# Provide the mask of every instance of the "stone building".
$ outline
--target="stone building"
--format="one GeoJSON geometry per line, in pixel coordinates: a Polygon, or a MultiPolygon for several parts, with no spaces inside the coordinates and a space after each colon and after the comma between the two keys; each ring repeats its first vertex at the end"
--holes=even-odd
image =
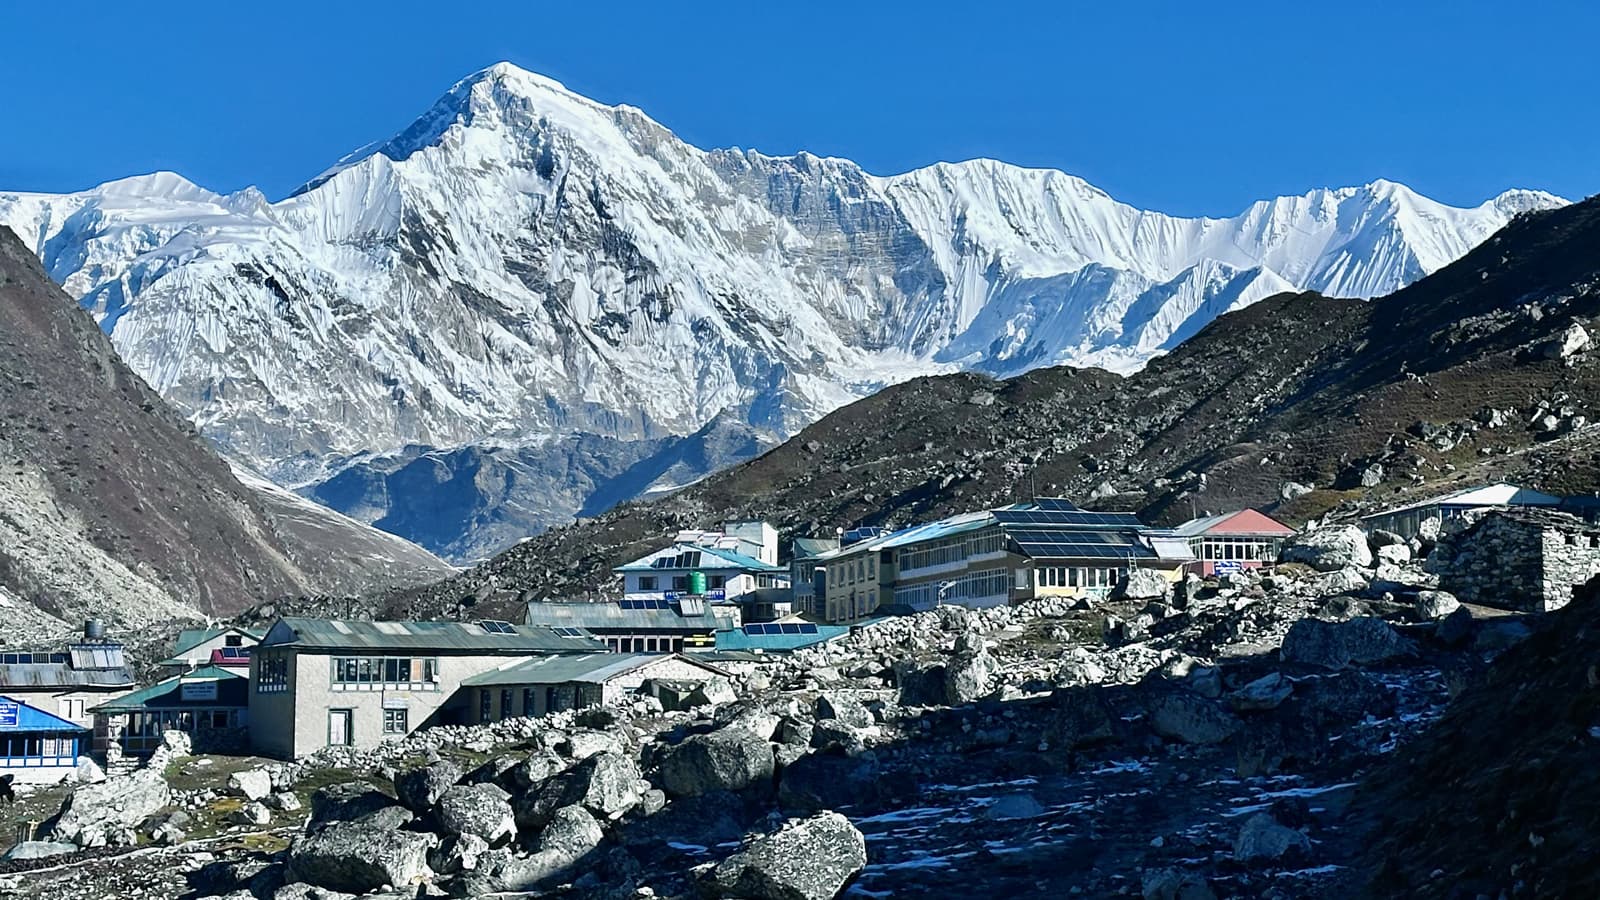
{"type": "Polygon", "coordinates": [[[1525,611],[1550,611],[1564,606],[1572,600],[1574,589],[1600,573],[1600,526],[1571,515],[1543,508],[1492,510],[1459,530],[1443,536],[1427,561],[1427,568],[1440,576],[1441,586],[1464,602],[1525,611]]]}

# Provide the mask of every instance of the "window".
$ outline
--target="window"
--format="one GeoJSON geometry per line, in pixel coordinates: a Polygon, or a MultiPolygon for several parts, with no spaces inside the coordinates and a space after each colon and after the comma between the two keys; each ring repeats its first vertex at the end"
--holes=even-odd
{"type": "Polygon", "coordinates": [[[658,589],[658,580],[656,576],[640,576],[638,580],[639,591],[654,591],[658,589]]]}
{"type": "Polygon", "coordinates": [[[85,701],[81,699],[63,698],[58,701],[58,713],[62,718],[71,719],[79,719],[85,716],[85,701]]]}
{"type": "Polygon", "coordinates": [[[526,717],[532,717],[536,715],[536,693],[534,688],[522,688],[522,715],[526,717]]]}
{"type": "Polygon", "coordinates": [[[384,708],[383,713],[383,733],[391,735],[404,735],[408,733],[408,709],[402,708],[384,708]]]}
{"type": "Polygon", "coordinates": [[[867,569],[867,578],[876,578],[877,574],[877,561],[876,556],[869,554],[866,559],[867,569]]]}
{"type": "Polygon", "coordinates": [[[242,636],[237,634],[229,634],[225,636],[225,647],[238,647],[242,646],[242,636]]]}
{"type": "Polygon", "coordinates": [[[708,589],[716,590],[725,588],[726,582],[726,575],[712,574],[707,577],[707,583],[708,589]]]}
{"type": "Polygon", "coordinates": [[[687,591],[688,585],[688,579],[686,575],[672,576],[673,590],[680,592],[687,591]]]}
{"type": "Polygon", "coordinates": [[[434,658],[392,657],[331,657],[331,688],[336,691],[363,690],[408,690],[412,691],[437,690],[438,661],[434,658]]]}
{"type": "Polygon", "coordinates": [[[485,688],[480,690],[479,695],[479,723],[485,723],[492,721],[492,713],[493,695],[490,689],[485,688]]]}
{"type": "Polygon", "coordinates": [[[257,674],[255,689],[258,693],[279,692],[287,691],[289,686],[288,671],[288,656],[282,653],[272,653],[268,654],[258,654],[256,658],[257,674]]]}

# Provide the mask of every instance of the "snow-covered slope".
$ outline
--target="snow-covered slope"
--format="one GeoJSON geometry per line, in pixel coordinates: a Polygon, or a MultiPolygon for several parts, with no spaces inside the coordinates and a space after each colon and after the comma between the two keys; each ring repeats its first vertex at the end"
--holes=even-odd
{"type": "Polygon", "coordinates": [[[241,463],[290,485],[326,479],[335,461],[418,446],[451,449],[490,439],[506,444],[583,431],[630,440],[692,433],[723,411],[783,435],[852,399],[913,375],[971,367],[1005,375],[1052,363],[1090,363],[1131,370],[1222,313],[1288,288],[1367,297],[1400,287],[1456,258],[1522,210],[1566,202],[1547,194],[1513,190],[1470,210],[1443,206],[1388,181],[1261,202],[1230,219],[1185,219],[1132,208],[1073,176],[979,160],[879,178],[847,160],[693,148],[633,107],[602,105],[505,63],[465,78],[402,134],[354,153],[276,204],[252,189],[219,196],[170,173],[131,178],[72,195],[0,194],[0,217],[39,253],[50,273],[97,315],[127,361],[241,463]]]}

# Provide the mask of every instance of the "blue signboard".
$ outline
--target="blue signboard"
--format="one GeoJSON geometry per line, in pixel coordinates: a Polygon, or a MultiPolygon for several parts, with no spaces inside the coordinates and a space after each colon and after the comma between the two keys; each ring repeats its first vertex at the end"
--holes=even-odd
{"type": "Polygon", "coordinates": [[[673,591],[663,591],[663,599],[668,600],[677,600],[677,592],[673,591]]]}
{"type": "Polygon", "coordinates": [[[725,589],[711,589],[706,591],[706,598],[713,601],[725,600],[725,589]]]}
{"type": "Polygon", "coordinates": [[[1235,560],[1215,562],[1213,569],[1216,574],[1234,573],[1241,572],[1244,568],[1242,562],[1235,560]]]}
{"type": "Polygon", "coordinates": [[[17,727],[19,722],[20,706],[18,703],[7,701],[0,701],[0,727],[17,727]]]}

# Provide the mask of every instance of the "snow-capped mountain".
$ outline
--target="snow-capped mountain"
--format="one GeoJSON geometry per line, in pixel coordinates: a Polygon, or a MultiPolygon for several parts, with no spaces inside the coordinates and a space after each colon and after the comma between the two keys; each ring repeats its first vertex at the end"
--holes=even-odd
{"type": "Polygon", "coordinates": [[[967,368],[1006,375],[1057,362],[1134,369],[1224,312],[1290,288],[1365,298],[1396,289],[1454,260],[1521,211],[1566,202],[1543,192],[1511,191],[1472,209],[1449,208],[1387,181],[1260,202],[1230,219],[1187,219],[1131,208],[1074,176],[981,160],[875,177],[848,160],[693,148],[633,107],[601,105],[506,63],[465,78],[401,134],[351,154],[290,197],[274,203],[253,189],[219,196],[170,173],[131,178],[70,195],[0,194],[0,218],[39,253],[50,273],[94,312],[126,360],[230,455],[288,485],[322,481],[349,458],[583,433],[637,440],[692,433],[723,411],[783,435],[846,402],[913,375],[967,368]]]}

